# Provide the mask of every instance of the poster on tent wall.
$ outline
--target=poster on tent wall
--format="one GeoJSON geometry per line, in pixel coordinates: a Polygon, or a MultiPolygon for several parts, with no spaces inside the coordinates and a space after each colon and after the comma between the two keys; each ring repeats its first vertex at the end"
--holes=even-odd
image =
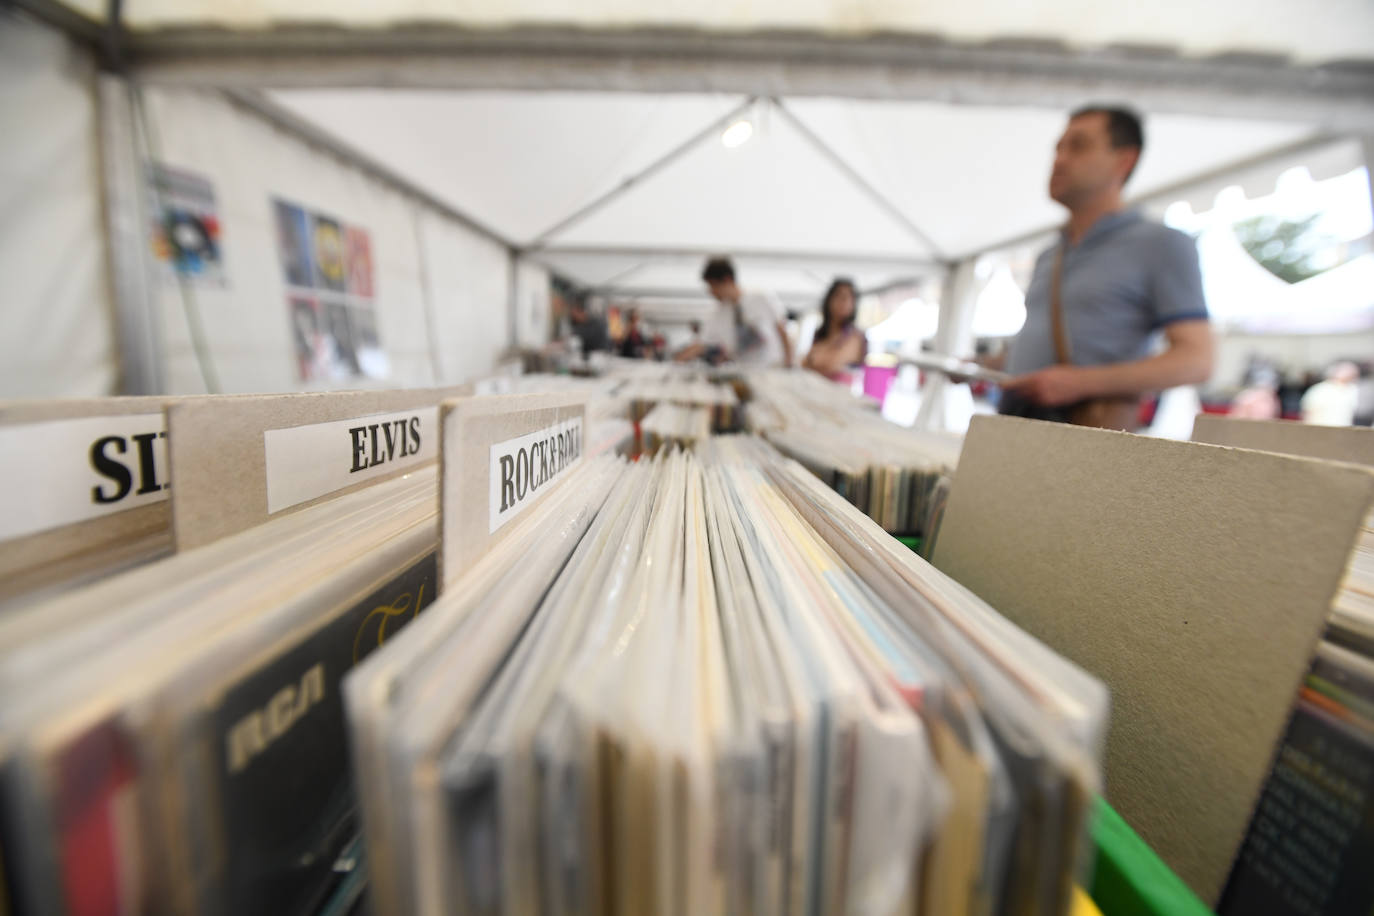
{"type": "Polygon", "coordinates": [[[189,281],[202,285],[221,288],[227,285],[222,252],[221,227],[213,186],[209,180],[194,173],[152,162],[148,167],[147,178],[150,203],[147,211],[151,216],[150,238],[153,256],[166,283],[189,281]]]}
{"type": "Polygon", "coordinates": [[[373,260],[369,233],[365,230],[277,198],[273,201],[279,253],[286,287],[286,297],[300,379],[304,382],[339,382],[362,378],[382,379],[389,375],[389,363],[380,345],[377,330],[373,260]]]}

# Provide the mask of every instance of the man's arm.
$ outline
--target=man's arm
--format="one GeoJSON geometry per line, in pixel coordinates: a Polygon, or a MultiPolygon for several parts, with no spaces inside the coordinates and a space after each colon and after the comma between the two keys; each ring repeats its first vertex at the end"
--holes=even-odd
{"type": "Polygon", "coordinates": [[[1017,377],[1003,386],[1035,403],[1046,406],[1062,406],[1093,397],[1134,396],[1182,385],[1203,383],[1211,376],[1214,356],[1214,342],[1209,322],[1202,319],[1178,321],[1165,326],[1167,349],[1158,355],[1127,363],[1087,367],[1057,365],[1017,377]]]}
{"type": "Polygon", "coordinates": [[[696,359],[705,353],[705,344],[698,342],[695,343],[689,344],[677,352],[673,357],[674,361],[684,362],[696,359]]]}
{"type": "MultiPolygon", "coordinates": [[[[1000,372],[1004,370],[1008,351],[1004,349],[998,353],[966,358],[965,361],[974,363],[982,368],[1000,372]]],[[[967,384],[975,380],[970,376],[957,373],[946,373],[946,376],[952,384],[967,384]]]]}
{"type": "Polygon", "coordinates": [[[982,356],[975,357],[972,361],[984,368],[996,371],[1004,371],[1008,352],[1005,348],[994,354],[986,354],[982,356]]]}

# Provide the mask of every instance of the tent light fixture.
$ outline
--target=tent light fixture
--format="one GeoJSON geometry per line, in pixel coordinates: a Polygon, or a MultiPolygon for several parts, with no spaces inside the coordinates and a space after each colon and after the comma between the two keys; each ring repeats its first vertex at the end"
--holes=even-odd
{"type": "Polygon", "coordinates": [[[753,125],[748,119],[740,119],[730,124],[721,134],[721,144],[728,149],[738,148],[748,141],[753,133],[753,125]]]}

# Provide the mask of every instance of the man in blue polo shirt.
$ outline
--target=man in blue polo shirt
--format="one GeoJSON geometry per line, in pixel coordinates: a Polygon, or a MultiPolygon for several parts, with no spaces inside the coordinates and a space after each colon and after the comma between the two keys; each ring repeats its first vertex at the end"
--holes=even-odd
{"type": "Polygon", "coordinates": [[[1140,399],[1146,393],[1207,380],[1212,371],[1213,345],[1194,242],[1188,235],[1149,221],[1122,205],[1122,189],[1144,150],[1140,118],[1121,108],[1091,107],[1074,112],[1057,146],[1049,187],[1050,196],[1070,212],[1058,243],[1038,258],[1026,299],[1027,320],[1010,347],[1004,368],[1014,376],[1005,386],[999,410],[1006,414],[1134,430],[1140,399]],[[1165,349],[1151,355],[1154,332],[1162,332],[1165,349]]]}

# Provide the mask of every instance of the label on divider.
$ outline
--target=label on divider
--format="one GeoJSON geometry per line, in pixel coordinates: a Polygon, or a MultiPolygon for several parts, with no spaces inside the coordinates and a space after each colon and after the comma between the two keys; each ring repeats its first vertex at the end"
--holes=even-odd
{"type": "Polygon", "coordinates": [[[165,426],[162,412],[142,414],[116,415],[0,426],[0,454],[5,455],[7,484],[0,498],[0,542],[140,507],[167,499],[169,484],[165,426]]]}
{"type": "Polygon", "coordinates": [[[489,490],[490,522],[489,533],[493,533],[526,508],[545,487],[561,474],[575,466],[582,457],[583,435],[583,420],[580,416],[523,436],[492,445],[490,449],[489,490]]]}
{"type": "Polygon", "coordinates": [[[391,474],[432,460],[437,456],[439,435],[437,406],[287,428],[264,430],[268,513],[273,514],[367,480],[391,474]]]}

